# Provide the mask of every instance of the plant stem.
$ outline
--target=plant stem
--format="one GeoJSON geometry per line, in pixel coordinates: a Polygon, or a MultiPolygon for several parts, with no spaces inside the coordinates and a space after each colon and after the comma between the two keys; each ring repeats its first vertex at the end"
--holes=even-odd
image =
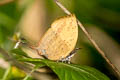
{"type": "Polygon", "coordinates": [[[9,67],[5,72],[3,77],[2,80],[8,80],[9,78],[9,76],[11,72],[11,66],[9,66],[9,67]]]}
{"type": "Polygon", "coordinates": [[[35,70],[36,69],[32,69],[32,71],[22,80],[28,80],[28,79],[35,70]]]}

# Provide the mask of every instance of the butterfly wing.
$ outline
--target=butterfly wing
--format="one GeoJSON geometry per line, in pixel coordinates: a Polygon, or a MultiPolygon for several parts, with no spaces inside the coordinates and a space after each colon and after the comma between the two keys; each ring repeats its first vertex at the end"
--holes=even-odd
{"type": "Polygon", "coordinates": [[[75,47],[77,41],[78,35],[78,28],[76,19],[75,15],[71,15],[64,17],[60,18],[53,22],[53,24],[51,26],[42,38],[40,42],[38,47],[37,48],[39,52],[40,53],[48,58],[48,59],[53,60],[61,60],[59,59],[64,58],[70,54],[70,53],[75,47]]]}

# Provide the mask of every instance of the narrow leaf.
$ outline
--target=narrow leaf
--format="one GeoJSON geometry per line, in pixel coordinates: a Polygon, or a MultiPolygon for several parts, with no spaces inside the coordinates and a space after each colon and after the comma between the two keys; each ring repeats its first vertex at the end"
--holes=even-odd
{"type": "Polygon", "coordinates": [[[16,49],[11,50],[11,52],[17,54],[15,55],[25,56],[23,57],[28,57],[29,59],[29,56],[23,51],[21,50],[23,49],[18,48],[16,49]]]}

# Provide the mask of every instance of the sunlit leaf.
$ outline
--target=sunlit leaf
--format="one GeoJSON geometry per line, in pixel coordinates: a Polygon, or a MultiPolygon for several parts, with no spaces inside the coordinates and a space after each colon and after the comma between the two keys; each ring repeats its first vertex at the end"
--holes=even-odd
{"type": "Polygon", "coordinates": [[[58,76],[60,79],[61,80],[110,80],[108,77],[99,71],[91,67],[78,65],[72,64],[67,64],[59,62],[54,62],[49,60],[45,60],[37,59],[25,58],[27,59],[20,59],[21,61],[32,62],[41,62],[45,64],[46,64],[46,66],[50,67],[58,76]]]}

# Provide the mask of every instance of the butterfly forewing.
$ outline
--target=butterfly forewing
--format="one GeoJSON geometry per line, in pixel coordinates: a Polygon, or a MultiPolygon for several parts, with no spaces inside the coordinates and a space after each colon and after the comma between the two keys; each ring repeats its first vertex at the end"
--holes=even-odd
{"type": "Polygon", "coordinates": [[[74,48],[76,44],[78,36],[78,28],[76,18],[74,15],[70,15],[65,17],[60,18],[53,22],[53,24],[51,26],[42,38],[40,42],[38,47],[37,48],[40,54],[41,54],[47,57],[48,59],[53,60],[61,60],[59,59],[64,58],[70,54],[70,53],[74,48]]]}

